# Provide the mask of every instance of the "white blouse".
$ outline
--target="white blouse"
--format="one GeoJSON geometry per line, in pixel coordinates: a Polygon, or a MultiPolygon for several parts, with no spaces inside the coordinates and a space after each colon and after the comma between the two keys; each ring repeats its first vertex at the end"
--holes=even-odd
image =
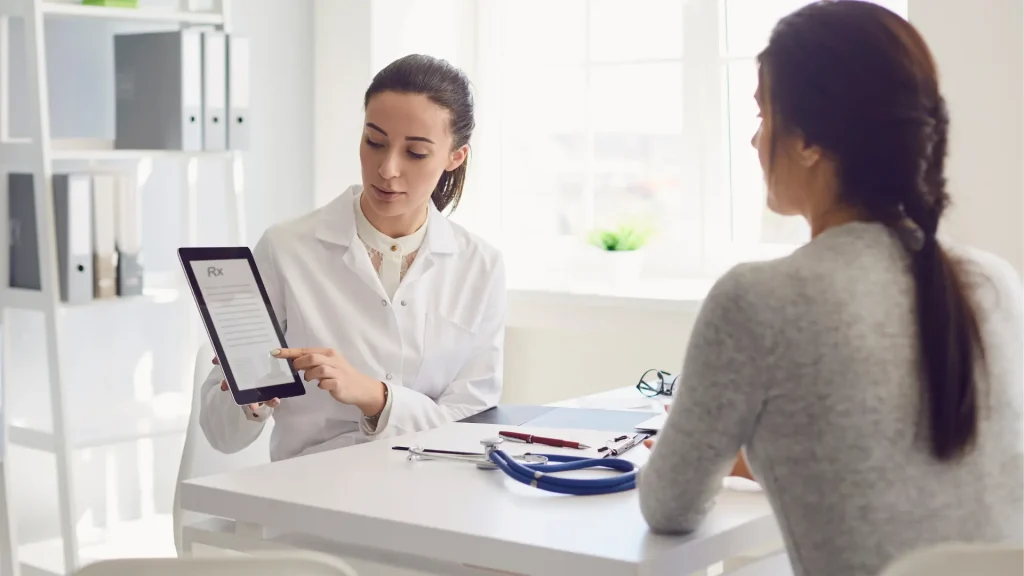
{"type": "MultiPolygon", "coordinates": [[[[407,236],[399,238],[392,238],[377,230],[367,219],[361,207],[360,199],[361,195],[355,195],[353,206],[355,215],[357,236],[362,241],[373,266],[376,270],[388,298],[392,300],[402,280],[405,276],[423,242],[427,227],[427,218],[418,230],[407,236]]],[[[385,407],[377,418],[363,418],[362,424],[364,433],[371,434],[377,429],[386,426],[390,416],[392,401],[390,386],[386,385],[388,392],[385,407]]]]}
{"type": "Polygon", "coordinates": [[[359,199],[361,195],[356,195],[354,203],[357,235],[364,245],[386,293],[391,300],[422,244],[427,229],[426,218],[418,230],[407,236],[399,238],[392,238],[379,231],[368,221],[361,208],[359,199]]]}

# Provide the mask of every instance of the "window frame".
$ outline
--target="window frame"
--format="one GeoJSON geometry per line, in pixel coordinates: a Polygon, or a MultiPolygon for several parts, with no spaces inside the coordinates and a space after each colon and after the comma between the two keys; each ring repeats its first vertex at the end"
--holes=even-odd
{"type": "MultiPolygon", "coordinates": [[[[584,16],[587,20],[583,63],[584,73],[585,138],[588,145],[584,189],[584,221],[593,225],[595,212],[593,104],[591,78],[594,67],[679,62],[683,76],[683,126],[697,127],[686,140],[686,152],[697,156],[695,179],[699,187],[701,246],[699,262],[686,266],[684,275],[650,278],[655,282],[715,278],[740,261],[786,254],[803,244],[770,244],[763,242],[744,242],[735,240],[734,191],[731,184],[730,149],[730,124],[728,65],[731,60],[747,60],[749,56],[729,56],[726,49],[726,0],[691,0],[683,3],[682,31],[684,47],[682,58],[624,60],[608,63],[591,60],[589,2],[585,2],[584,16]]],[[[478,171],[473,182],[488,192],[488,201],[481,207],[488,224],[480,229],[484,237],[502,247],[507,259],[527,263],[536,256],[535,246],[514,236],[503,216],[509,212],[506,207],[515,195],[502,190],[502,131],[507,118],[503,113],[502,66],[488,65],[500,57],[505,42],[501,17],[504,0],[476,3],[476,40],[478,55],[474,81],[479,96],[481,125],[490,123],[497,127],[482,138],[475,138],[477,145],[492,160],[487,169],[478,171]]]]}

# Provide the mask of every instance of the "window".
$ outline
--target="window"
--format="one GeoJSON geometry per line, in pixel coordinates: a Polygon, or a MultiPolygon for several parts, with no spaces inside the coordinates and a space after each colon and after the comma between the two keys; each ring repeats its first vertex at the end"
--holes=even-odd
{"type": "MultiPolygon", "coordinates": [[[[779,217],[765,207],[765,188],[757,154],[748,142],[758,125],[757,108],[753,95],[757,85],[756,55],[766,45],[772,28],[781,17],[807,4],[811,0],[720,0],[720,73],[728,90],[724,104],[727,114],[728,153],[726,157],[732,236],[730,244],[731,254],[725,254],[717,261],[718,269],[740,260],[757,259],[782,255],[809,239],[809,230],[804,219],[779,217]]],[[[908,0],[874,0],[906,18],[908,0]]]]}
{"type": "MultiPolygon", "coordinates": [[[[650,223],[656,232],[646,249],[645,279],[676,279],[716,275],[739,260],[782,254],[808,239],[808,229],[801,219],[776,217],[764,208],[764,181],[750,139],[758,123],[753,95],[757,80],[754,57],[765,44],[774,22],[808,0],[557,0],[500,0],[480,4],[477,59],[481,125],[496,125],[486,143],[477,143],[491,159],[479,183],[498,192],[500,203],[500,243],[510,261],[524,264],[516,270],[544,274],[537,257],[547,255],[556,265],[574,257],[590,230],[636,220],[650,223]]],[[[885,0],[886,5],[905,16],[907,0],[885,0]]]]}

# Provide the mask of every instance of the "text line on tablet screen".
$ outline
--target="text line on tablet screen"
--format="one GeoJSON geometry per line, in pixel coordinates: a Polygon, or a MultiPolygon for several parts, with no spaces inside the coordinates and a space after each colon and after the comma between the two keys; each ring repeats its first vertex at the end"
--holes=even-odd
{"type": "Polygon", "coordinates": [[[254,276],[247,260],[241,259],[192,261],[191,265],[225,355],[233,376],[239,390],[247,390],[292,382],[293,378],[286,360],[272,357],[269,353],[280,346],[276,331],[266,308],[254,276]]]}

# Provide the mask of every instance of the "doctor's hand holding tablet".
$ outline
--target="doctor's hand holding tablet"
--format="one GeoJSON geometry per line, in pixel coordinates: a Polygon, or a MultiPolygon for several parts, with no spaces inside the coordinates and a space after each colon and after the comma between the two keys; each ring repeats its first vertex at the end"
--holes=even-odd
{"type": "MultiPolygon", "coordinates": [[[[255,412],[264,404],[272,408],[277,407],[280,403],[280,398],[273,398],[265,402],[255,403],[246,405],[247,408],[255,412]]],[[[221,380],[221,391],[228,391],[229,387],[227,380],[221,380]]],[[[215,365],[219,365],[219,361],[215,356],[211,362],[215,365]]]]}
{"type": "Polygon", "coordinates": [[[443,60],[412,54],[394,62],[377,73],[365,95],[363,131],[358,135],[362,182],[311,213],[270,227],[252,249],[184,248],[182,259],[218,359],[201,390],[200,425],[213,448],[226,453],[240,451],[257,439],[270,419],[274,422],[270,444],[272,461],[436,427],[477,413],[496,405],[501,395],[504,334],[507,305],[504,265],[500,252],[444,216],[458,205],[466,178],[470,138],[475,127],[473,98],[466,75],[443,60]],[[184,254],[190,250],[236,250],[230,259],[227,253],[184,254]]]}

